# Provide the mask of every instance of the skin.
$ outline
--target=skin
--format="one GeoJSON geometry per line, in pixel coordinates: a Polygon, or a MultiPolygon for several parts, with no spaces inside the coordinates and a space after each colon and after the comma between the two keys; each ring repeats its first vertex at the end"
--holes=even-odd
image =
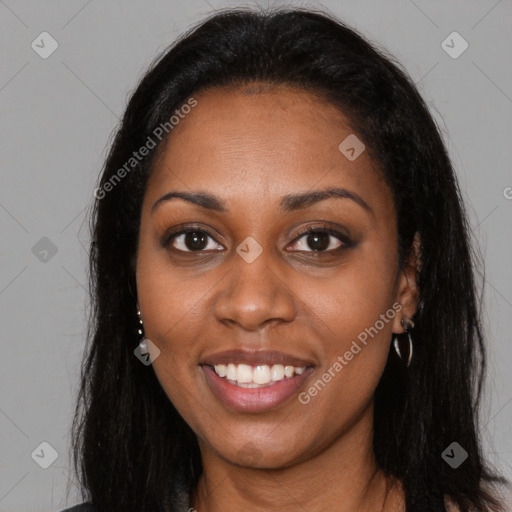
{"type": "Polygon", "coordinates": [[[239,89],[218,88],[196,94],[197,106],[174,128],[148,182],[143,204],[136,270],[138,299],[147,337],[162,351],[152,366],[170,400],[198,437],[204,470],[191,506],[200,511],[235,510],[336,510],[341,512],[403,510],[401,485],[386,477],[376,466],[372,450],[373,395],[386,363],[393,334],[405,332],[399,321],[412,318],[417,306],[416,260],[398,268],[396,217],[391,192],[380,176],[377,165],[365,150],[355,161],[349,161],[337,147],[353,131],[348,120],[338,109],[305,91],[280,86],[239,89]],[[360,332],[374,324],[396,302],[403,308],[306,406],[295,397],[278,407],[262,413],[241,413],[229,409],[210,391],[199,363],[205,356],[229,349],[274,349],[313,361],[316,366],[301,391],[306,390],[347,351],[360,332]],[[331,198],[283,215],[279,206],[282,196],[340,186],[359,195],[371,209],[371,213],[351,199],[331,198]],[[297,237],[302,228],[321,227],[325,221],[334,229],[350,235],[353,245],[348,247],[331,235],[328,250],[341,246],[343,250],[314,252],[305,235],[297,237]],[[163,202],[152,212],[153,203],[170,191],[205,191],[223,200],[229,210],[223,213],[205,209],[179,198],[163,202]],[[160,244],[166,232],[182,224],[197,225],[211,234],[202,253],[191,251],[184,235],[173,238],[165,248],[160,244]],[[250,265],[235,250],[250,235],[264,250],[250,265]]]}

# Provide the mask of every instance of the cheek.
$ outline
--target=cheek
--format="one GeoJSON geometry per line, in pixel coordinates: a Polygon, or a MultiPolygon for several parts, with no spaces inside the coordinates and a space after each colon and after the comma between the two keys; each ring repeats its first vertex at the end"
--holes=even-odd
{"type": "Polygon", "coordinates": [[[204,403],[199,405],[196,390],[200,370],[197,364],[199,356],[200,336],[204,334],[204,304],[202,298],[205,288],[199,285],[199,280],[185,281],[167,265],[148,260],[146,265],[142,258],[138,272],[138,290],[141,307],[144,312],[145,336],[157,345],[160,350],[160,356],[151,364],[156,376],[169,399],[189,424],[195,425],[198,411],[204,410],[204,403]]]}
{"type": "Polygon", "coordinates": [[[173,266],[166,250],[162,249],[152,242],[149,235],[144,235],[140,241],[139,252],[137,264],[137,292],[146,325],[150,326],[146,333],[147,337],[153,336],[154,340],[166,345],[175,343],[176,349],[185,348],[182,343],[178,343],[180,331],[184,329],[193,330],[201,326],[202,318],[200,313],[204,306],[203,301],[207,291],[213,284],[211,273],[205,271],[200,277],[191,270],[173,266]]]}
{"type": "MultiPolygon", "coordinates": [[[[194,337],[194,330],[190,328],[198,319],[194,312],[200,305],[192,283],[187,283],[169,263],[165,251],[153,246],[149,236],[145,235],[141,237],[137,262],[137,294],[143,316],[145,337],[152,341],[160,350],[160,355],[152,364],[155,373],[173,403],[178,396],[183,394],[190,385],[190,373],[194,370],[192,362],[194,346],[183,332],[189,332],[194,337]]],[[[141,229],[141,234],[146,232],[141,229]]]]}
{"type": "Polygon", "coordinates": [[[371,397],[385,366],[387,360],[392,332],[393,319],[396,313],[394,294],[395,267],[393,258],[383,252],[376,251],[370,255],[363,252],[349,265],[339,270],[335,279],[315,280],[305,281],[302,295],[311,319],[316,322],[317,330],[321,335],[324,364],[321,375],[316,378],[325,379],[332,392],[319,392],[316,397],[319,410],[330,410],[341,399],[347,404],[362,404],[371,397]]]}
{"type": "MultiPolygon", "coordinates": [[[[200,344],[196,343],[204,333],[205,325],[205,290],[204,283],[200,286],[200,280],[185,283],[169,272],[158,272],[154,266],[151,272],[140,272],[139,299],[144,312],[145,336],[155,342],[161,351],[160,364],[164,361],[167,367],[173,372],[179,372],[197,366],[197,359],[195,351],[200,344]]],[[[154,367],[159,367],[157,359],[154,367]]]]}
{"type": "MultiPolygon", "coordinates": [[[[302,283],[297,282],[298,294],[314,315],[310,315],[313,320],[317,319],[319,327],[328,335],[327,339],[332,341],[333,348],[340,349],[378,321],[381,315],[391,308],[394,302],[394,284],[396,276],[394,270],[394,265],[391,258],[387,258],[383,252],[366,256],[363,251],[354,256],[348,264],[339,268],[334,276],[324,279],[315,279],[303,278],[302,283]],[[391,264],[384,263],[387,259],[391,264]]],[[[379,330],[384,331],[385,335],[391,332],[391,321],[379,326],[379,330]]]]}
{"type": "MultiPolygon", "coordinates": [[[[175,407],[195,431],[202,422],[201,417],[209,407],[198,388],[198,384],[204,380],[201,369],[198,365],[205,334],[210,332],[212,319],[210,297],[213,292],[223,286],[222,273],[213,270],[205,271],[200,274],[196,271],[173,267],[165,251],[157,250],[141,240],[137,269],[137,289],[139,301],[144,315],[145,336],[156,344],[160,350],[160,355],[152,364],[153,370],[163,389],[175,407]]],[[[208,417],[206,423],[210,423],[212,418],[208,417]]]]}

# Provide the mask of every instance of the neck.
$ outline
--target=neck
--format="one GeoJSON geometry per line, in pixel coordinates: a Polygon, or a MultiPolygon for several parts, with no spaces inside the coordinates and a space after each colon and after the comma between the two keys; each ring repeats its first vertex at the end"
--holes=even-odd
{"type": "Polygon", "coordinates": [[[340,512],[354,512],[362,510],[379,512],[387,510],[399,511],[403,509],[399,488],[377,467],[372,448],[373,411],[371,407],[358,421],[331,444],[305,460],[283,468],[262,469],[237,466],[222,458],[206,446],[200,444],[203,464],[203,470],[192,503],[194,509],[207,512],[225,511],[226,509],[252,511],[277,510],[281,512],[294,511],[301,508],[308,511],[333,510],[340,512]]]}

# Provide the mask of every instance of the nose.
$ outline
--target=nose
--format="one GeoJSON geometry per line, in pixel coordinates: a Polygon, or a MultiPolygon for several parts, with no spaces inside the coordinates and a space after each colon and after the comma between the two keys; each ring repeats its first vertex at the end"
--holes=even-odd
{"type": "Polygon", "coordinates": [[[227,281],[221,293],[217,296],[214,306],[214,313],[218,321],[232,327],[237,326],[247,331],[257,331],[269,325],[274,324],[291,322],[297,316],[296,298],[285,279],[279,272],[278,265],[271,266],[271,259],[263,252],[255,261],[248,263],[238,255],[234,255],[235,260],[227,277],[227,281]]]}

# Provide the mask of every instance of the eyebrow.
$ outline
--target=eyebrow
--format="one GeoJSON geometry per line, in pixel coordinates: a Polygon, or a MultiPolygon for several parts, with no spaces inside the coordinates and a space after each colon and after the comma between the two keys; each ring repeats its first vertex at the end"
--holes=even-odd
{"type": "MultiPolygon", "coordinates": [[[[298,194],[285,195],[281,198],[280,205],[281,210],[285,213],[305,209],[321,201],[331,198],[339,198],[352,200],[367,211],[373,215],[373,212],[369,205],[356,193],[340,187],[331,187],[321,190],[310,191],[298,194]]],[[[224,213],[229,211],[224,201],[206,192],[188,192],[172,191],[159,198],[153,205],[151,212],[152,213],[162,204],[175,198],[179,198],[206,209],[219,212],[224,213]]]]}

